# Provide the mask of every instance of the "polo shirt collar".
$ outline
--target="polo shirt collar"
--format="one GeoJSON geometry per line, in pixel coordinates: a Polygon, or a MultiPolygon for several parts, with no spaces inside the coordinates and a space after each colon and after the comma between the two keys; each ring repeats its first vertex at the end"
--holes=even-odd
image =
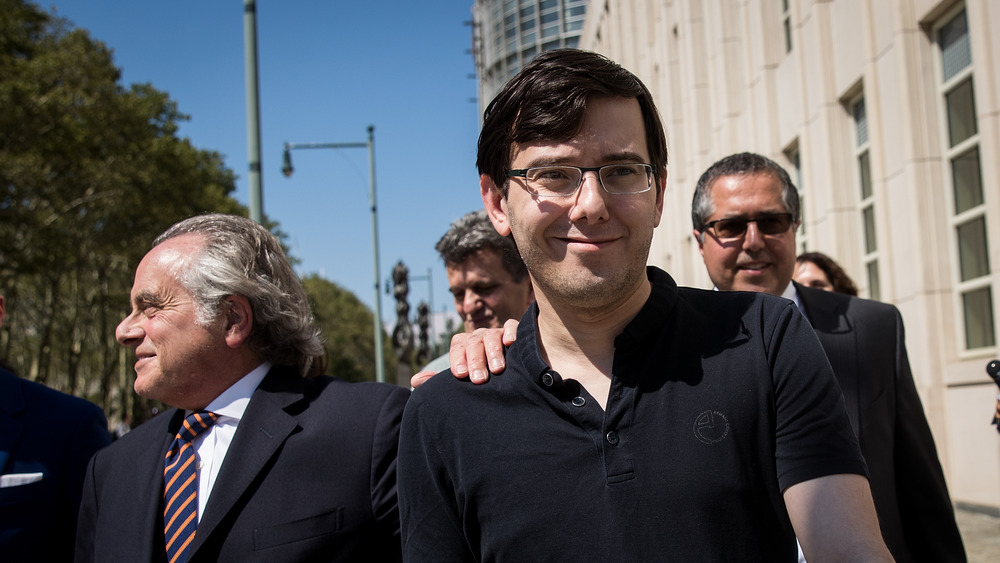
{"type": "MultiPolygon", "coordinates": [[[[655,341],[665,318],[667,318],[676,304],[678,296],[678,288],[675,281],[664,271],[652,266],[647,266],[647,276],[653,288],[647,301],[636,316],[615,339],[615,348],[620,351],[651,346],[655,341]]],[[[539,312],[537,303],[533,303],[521,318],[517,331],[517,345],[510,349],[516,354],[508,354],[508,360],[514,359],[523,369],[518,371],[530,380],[547,388],[562,382],[562,377],[543,360],[539,349],[537,319],[539,312]]]]}

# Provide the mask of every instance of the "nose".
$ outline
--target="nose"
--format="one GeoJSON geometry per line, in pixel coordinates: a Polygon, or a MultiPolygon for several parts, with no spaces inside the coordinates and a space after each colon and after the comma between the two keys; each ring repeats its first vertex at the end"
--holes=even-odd
{"type": "Polygon", "coordinates": [[[481,301],[479,294],[475,291],[471,290],[465,290],[462,306],[464,313],[470,313],[479,308],[481,301]]]}
{"type": "Polygon", "coordinates": [[[585,221],[594,222],[609,219],[605,196],[609,195],[602,186],[596,171],[588,171],[583,174],[580,187],[575,195],[574,205],[570,212],[570,220],[574,222],[585,221]]]}
{"type": "Polygon", "coordinates": [[[743,241],[743,248],[747,250],[758,250],[764,247],[764,238],[758,228],[756,221],[747,222],[747,229],[743,241]]]}
{"type": "Polygon", "coordinates": [[[125,317],[118,325],[115,332],[116,339],[122,346],[135,346],[142,337],[142,331],[135,319],[134,313],[125,317]]]}

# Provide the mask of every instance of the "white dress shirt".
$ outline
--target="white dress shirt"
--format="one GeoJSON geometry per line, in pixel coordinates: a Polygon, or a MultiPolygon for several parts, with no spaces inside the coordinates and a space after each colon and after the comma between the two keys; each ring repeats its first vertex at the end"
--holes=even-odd
{"type": "Polygon", "coordinates": [[[210,495],[238,425],[249,403],[251,396],[271,368],[271,363],[265,362],[235,383],[207,405],[205,409],[218,415],[217,422],[193,441],[198,461],[198,503],[197,520],[200,521],[210,495]]]}

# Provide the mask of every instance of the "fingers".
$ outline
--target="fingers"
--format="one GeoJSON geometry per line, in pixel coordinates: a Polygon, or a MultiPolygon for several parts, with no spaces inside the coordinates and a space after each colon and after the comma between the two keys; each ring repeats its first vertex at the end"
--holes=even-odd
{"type": "Polygon", "coordinates": [[[433,371],[422,371],[412,376],[410,380],[411,387],[415,389],[421,385],[437,373],[433,371]]]}
{"type": "Polygon", "coordinates": [[[469,376],[469,370],[465,350],[469,334],[465,333],[458,333],[453,336],[449,351],[449,358],[450,368],[454,376],[458,378],[465,378],[469,376]]]}
{"type": "Polygon", "coordinates": [[[472,382],[478,384],[484,383],[489,380],[490,372],[497,373],[502,372],[505,366],[504,359],[503,329],[478,329],[471,333],[464,333],[453,336],[449,354],[450,366],[455,377],[462,378],[469,377],[472,382]]]}
{"type": "Polygon", "coordinates": [[[484,373],[485,369],[485,354],[481,335],[476,334],[478,330],[473,333],[461,333],[453,336],[449,353],[450,367],[454,376],[458,378],[464,378],[469,377],[474,383],[481,383],[488,379],[488,373],[484,373]]]}
{"type": "MultiPolygon", "coordinates": [[[[503,330],[503,345],[510,346],[516,339],[517,327],[519,326],[519,322],[517,319],[511,318],[504,323],[503,330]]],[[[501,367],[503,367],[503,361],[501,358],[501,367]]]]}

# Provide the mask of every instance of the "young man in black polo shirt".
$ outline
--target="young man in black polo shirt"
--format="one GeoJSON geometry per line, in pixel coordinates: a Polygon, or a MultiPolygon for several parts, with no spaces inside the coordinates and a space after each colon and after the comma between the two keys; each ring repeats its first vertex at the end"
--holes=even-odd
{"type": "Polygon", "coordinates": [[[808,559],[891,560],[879,535],[864,465],[831,371],[814,334],[790,302],[766,295],[722,294],[678,287],[664,271],[645,267],[653,230],[661,218],[667,159],[665,136],[648,90],[634,75],[599,55],[570,49],[541,54],[509,83],[487,110],[478,148],[482,198],[496,230],[515,239],[531,276],[537,302],[523,317],[503,375],[484,387],[450,377],[434,377],[415,392],[404,413],[398,468],[404,557],[411,561],[496,560],[795,560],[797,535],[808,559]]]}

